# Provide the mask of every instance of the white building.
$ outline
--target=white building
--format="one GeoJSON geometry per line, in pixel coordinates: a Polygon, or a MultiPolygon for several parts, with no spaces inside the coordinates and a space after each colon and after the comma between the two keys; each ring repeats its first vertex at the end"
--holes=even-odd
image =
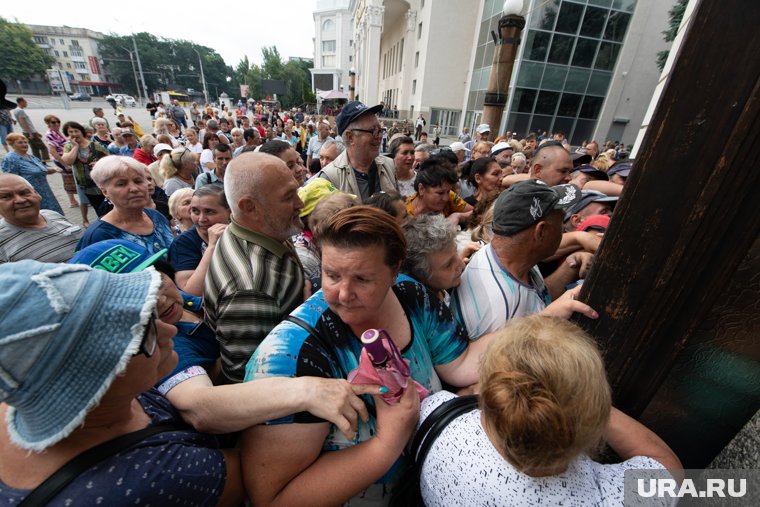
{"type": "Polygon", "coordinates": [[[349,10],[349,0],[318,0],[313,16],[315,24],[314,55],[314,67],[310,70],[312,74],[312,89],[318,91],[341,90],[348,95],[350,82],[349,72],[353,64],[353,24],[351,14],[349,10]]]}
{"type": "MultiPolygon", "coordinates": [[[[627,144],[633,143],[659,76],[655,61],[657,52],[668,48],[662,37],[662,31],[667,29],[670,3],[654,0],[525,0],[523,14],[527,18],[514,68],[501,134],[510,129],[523,136],[532,131],[563,131],[574,145],[591,138],[619,140],[627,144]]],[[[492,33],[497,32],[503,0],[482,0],[467,2],[447,0],[351,0],[349,7],[353,20],[356,93],[367,105],[382,102],[389,108],[398,107],[399,117],[413,120],[420,111],[426,116],[428,129],[438,122],[444,127],[444,135],[455,135],[465,126],[473,129],[481,120],[495,46],[492,33]]]]}
{"type": "Polygon", "coordinates": [[[83,92],[95,95],[105,95],[109,93],[111,87],[118,87],[118,85],[110,82],[105,73],[98,48],[98,42],[103,38],[103,34],[84,28],[60,27],[37,25],[27,25],[32,32],[35,43],[47,54],[54,57],[56,62],[53,66],[67,76],[73,92],[83,92]]]}

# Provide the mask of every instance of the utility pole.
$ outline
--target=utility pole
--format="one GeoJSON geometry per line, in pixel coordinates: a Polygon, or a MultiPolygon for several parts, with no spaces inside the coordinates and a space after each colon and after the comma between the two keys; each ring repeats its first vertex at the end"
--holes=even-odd
{"type": "Polygon", "coordinates": [[[202,82],[204,95],[205,103],[209,103],[207,87],[204,73],[201,55],[200,54],[195,48],[192,48],[194,52],[198,55],[202,82]]]}
{"type": "Polygon", "coordinates": [[[136,56],[140,77],[142,82],[143,92],[147,101],[149,97],[147,87],[145,83],[143,72],[141,64],[139,52],[137,47],[136,40],[133,33],[132,37],[134,48],[136,56]]]}
{"type": "MultiPolygon", "coordinates": [[[[135,66],[133,55],[133,51],[123,47],[120,47],[124,50],[129,53],[131,65],[133,70],[133,74],[138,95],[138,96],[142,102],[143,97],[138,80],[137,73],[135,66]]],[[[147,101],[147,96],[146,99],[147,101]]]]}

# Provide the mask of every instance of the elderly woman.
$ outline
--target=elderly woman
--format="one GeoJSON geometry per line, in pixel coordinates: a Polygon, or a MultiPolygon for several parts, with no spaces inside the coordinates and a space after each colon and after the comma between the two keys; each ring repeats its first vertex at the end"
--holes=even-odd
{"type": "Polygon", "coordinates": [[[415,194],[408,198],[406,204],[408,213],[412,217],[427,213],[440,213],[456,225],[466,220],[472,210],[472,206],[466,202],[453,191],[457,178],[455,167],[447,161],[437,157],[431,157],[420,166],[415,179],[415,194]]]}
{"type": "Polygon", "coordinates": [[[176,280],[178,287],[188,293],[198,296],[203,296],[204,281],[217,241],[221,236],[230,222],[230,209],[225,196],[223,188],[213,185],[206,185],[193,192],[189,210],[193,227],[175,238],[169,250],[169,260],[176,271],[176,280]]]}
{"type": "MultiPolygon", "coordinates": [[[[16,506],[52,475],[80,454],[108,441],[106,454],[63,483],[60,492],[34,504],[56,505],[74,502],[83,505],[135,503],[136,498],[146,504],[165,504],[168,498],[187,506],[239,505],[244,495],[240,483],[239,454],[234,450],[220,450],[216,439],[187,428],[167,401],[152,386],[171,371],[178,362],[171,342],[177,328],[159,320],[161,275],[153,270],[129,274],[116,274],[79,265],[44,264],[34,261],[22,261],[0,266],[0,277],[5,281],[0,303],[6,310],[0,318],[0,417],[0,456],[0,504],[16,506]],[[119,447],[111,440],[128,435],[135,440],[119,447]]],[[[112,268],[125,258],[116,255],[105,265],[112,268]]]]}
{"type": "MultiPolygon", "coordinates": [[[[457,417],[446,426],[436,439],[421,469],[421,493],[426,506],[502,505],[518,502],[525,505],[623,505],[624,473],[630,469],[667,469],[676,476],[681,474],[681,463],[671,449],[656,435],[638,422],[611,406],[611,396],[602,358],[593,340],[578,327],[564,319],[536,315],[510,321],[506,327],[496,333],[483,359],[480,374],[480,394],[478,410],[457,417]],[[603,465],[590,459],[603,440],[625,461],[617,464],[603,465]]],[[[422,405],[420,424],[441,404],[456,397],[452,393],[441,392],[426,399],[422,405]]]]}
{"type": "Polygon", "coordinates": [[[474,207],[479,202],[498,194],[501,190],[502,168],[494,157],[482,157],[477,159],[466,162],[462,172],[469,174],[469,182],[475,190],[472,195],[464,199],[464,201],[474,207]]]}
{"type": "Polygon", "coordinates": [[[170,246],[173,239],[173,235],[169,223],[163,215],[154,209],[148,208],[149,200],[148,190],[149,186],[146,177],[147,168],[130,157],[108,156],[96,162],[91,174],[93,179],[113,205],[113,209],[101,217],[86,230],[78,245],[77,250],[106,239],[124,239],[141,245],[153,254],[170,246]]]}
{"type": "Polygon", "coordinates": [[[414,141],[411,137],[403,136],[397,136],[390,143],[389,149],[391,158],[393,158],[396,178],[401,195],[407,198],[411,196],[415,193],[414,184],[416,172],[413,168],[415,161],[415,150],[414,141]]]}
{"type": "Polygon", "coordinates": [[[91,177],[92,168],[97,161],[104,157],[108,156],[108,151],[99,144],[87,139],[85,129],[81,124],[74,122],[67,122],[63,127],[64,132],[68,137],[69,141],[64,147],[64,153],[61,158],[64,164],[72,167],[74,176],[77,186],[83,223],[86,228],[89,224],[87,206],[90,203],[97,212],[104,200],[103,194],[91,177]]]}
{"type": "Polygon", "coordinates": [[[463,259],[457,251],[456,237],[457,233],[456,227],[440,215],[428,214],[409,221],[402,226],[408,246],[407,255],[401,266],[401,272],[423,283],[444,302],[448,305],[450,297],[446,290],[459,286],[465,264],[463,259]]]}
{"type": "Polygon", "coordinates": [[[91,139],[96,142],[100,143],[107,150],[111,143],[113,139],[109,132],[108,125],[107,121],[103,118],[96,117],[91,120],[90,123],[94,130],[94,134],[91,139]]]}
{"type": "MultiPolygon", "coordinates": [[[[337,213],[324,224],[320,236],[322,252],[322,288],[293,312],[289,318],[275,328],[257,349],[246,369],[246,380],[268,377],[316,376],[330,378],[343,378],[358,365],[362,347],[359,337],[367,328],[385,329],[411,365],[412,377],[432,393],[441,390],[441,380],[455,386],[471,385],[477,381],[478,359],[491,339],[487,335],[471,344],[447,307],[419,283],[398,273],[406,251],[406,243],[400,227],[386,212],[367,206],[355,206],[337,213]]],[[[246,485],[254,504],[267,505],[275,499],[285,505],[313,505],[318,498],[320,505],[341,505],[357,495],[378,500],[390,494],[395,478],[395,464],[401,454],[416,421],[419,401],[415,388],[407,388],[397,404],[391,406],[378,398],[365,401],[376,410],[367,423],[360,423],[356,437],[347,440],[329,423],[297,413],[270,425],[251,428],[244,433],[242,449],[245,463],[254,473],[245,474],[246,485]]]]}
{"type": "Polygon", "coordinates": [[[47,181],[47,175],[62,171],[59,169],[49,168],[35,156],[29,153],[29,142],[23,134],[17,133],[12,133],[7,136],[7,142],[13,151],[5,156],[2,161],[2,171],[23,177],[33,186],[35,190],[42,198],[40,206],[43,209],[48,209],[63,215],[63,211],[47,181]]]}
{"type": "Polygon", "coordinates": [[[68,140],[61,132],[61,120],[55,115],[50,114],[43,117],[48,129],[43,137],[48,147],[48,150],[56,165],[61,171],[63,186],[69,200],[71,208],[79,207],[79,203],[76,200],[75,195],[77,192],[77,188],[71,168],[67,167],[62,161],[63,149],[68,140]]]}
{"type": "Polygon", "coordinates": [[[191,229],[193,225],[190,208],[194,190],[191,188],[183,188],[173,193],[168,199],[169,212],[172,218],[174,236],[177,236],[191,229]]]}
{"type": "Polygon", "coordinates": [[[164,181],[163,189],[169,197],[178,190],[185,188],[194,188],[195,180],[195,176],[197,173],[197,163],[194,154],[188,149],[184,147],[179,147],[172,150],[169,156],[162,158],[159,168],[164,181]]]}
{"type": "Polygon", "coordinates": [[[150,135],[145,135],[140,138],[140,147],[137,148],[132,155],[132,157],[141,163],[148,166],[159,159],[153,154],[153,150],[157,143],[157,139],[150,135]]]}

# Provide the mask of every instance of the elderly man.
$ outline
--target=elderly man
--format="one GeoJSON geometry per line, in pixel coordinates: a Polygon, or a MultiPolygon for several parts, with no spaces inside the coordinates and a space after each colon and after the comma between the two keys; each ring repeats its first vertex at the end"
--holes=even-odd
{"type": "Polygon", "coordinates": [[[177,99],[175,99],[170,102],[167,112],[170,118],[174,120],[184,128],[187,128],[186,114],[184,110],[177,99]]]}
{"type": "Polygon", "coordinates": [[[475,135],[475,139],[472,139],[464,143],[465,147],[468,151],[472,151],[473,146],[480,141],[488,141],[490,136],[490,126],[487,124],[480,124],[476,129],[475,135]]]}
{"type": "Polygon", "coordinates": [[[240,154],[244,151],[253,151],[258,146],[262,145],[262,140],[258,130],[255,128],[247,128],[243,130],[243,134],[244,144],[234,149],[232,153],[233,158],[237,157],[240,154]]]}
{"type": "Polygon", "coordinates": [[[494,207],[493,231],[494,237],[491,244],[481,249],[472,256],[463,274],[461,283],[452,296],[452,306],[472,340],[500,328],[510,319],[544,311],[548,314],[567,318],[577,310],[595,319],[592,309],[577,304],[569,294],[561,296],[566,286],[586,274],[592,255],[587,252],[577,252],[569,256],[555,272],[544,280],[536,264],[556,253],[562,237],[563,212],[580,198],[580,190],[572,185],[550,187],[534,179],[515,184],[499,196],[494,207]]]}
{"type": "Polygon", "coordinates": [[[103,108],[99,107],[95,107],[92,109],[94,116],[90,118],[89,123],[90,127],[94,128],[95,126],[92,122],[97,119],[102,119],[106,122],[106,126],[110,132],[110,124],[105,116],[103,108]]]}
{"type": "Polygon", "coordinates": [[[608,196],[600,192],[592,191],[582,191],[580,200],[571,206],[565,211],[563,228],[564,232],[568,232],[577,231],[579,226],[588,218],[595,215],[605,215],[609,216],[612,212],[613,207],[618,200],[616,196],[608,196]]]}
{"type": "Polygon", "coordinates": [[[313,158],[319,157],[321,147],[325,144],[327,140],[332,138],[329,136],[330,126],[327,121],[320,121],[317,127],[317,135],[310,138],[307,149],[307,155],[306,166],[309,167],[313,158]]]}
{"type": "Polygon", "coordinates": [[[453,153],[457,156],[458,162],[460,165],[465,160],[467,152],[465,145],[461,142],[457,141],[457,142],[452,143],[449,147],[453,153]]]}
{"type": "Polygon", "coordinates": [[[340,155],[327,167],[320,172],[319,176],[330,181],[341,191],[355,195],[362,204],[374,193],[380,191],[397,191],[397,186],[393,161],[389,158],[380,155],[380,147],[382,140],[382,133],[376,113],[381,110],[382,104],[370,108],[358,101],[347,103],[336,119],[338,134],[341,135],[346,146],[346,151],[340,155]]]}
{"type": "Polygon", "coordinates": [[[17,175],[6,173],[0,173],[0,246],[0,263],[11,262],[28,259],[54,263],[67,261],[73,256],[75,248],[82,234],[81,226],[70,224],[62,215],[53,211],[40,209],[41,198],[28,181],[17,175]]]}
{"type": "Polygon", "coordinates": [[[512,156],[514,152],[514,149],[511,144],[502,141],[498,143],[491,148],[491,155],[503,169],[509,167],[511,163],[512,156]]]}
{"type": "Polygon", "coordinates": [[[232,161],[227,168],[224,185],[226,196],[232,212],[232,221],[218,242],[205,280],[204,301],[207,322],[215,329],[221,348],[222,371],[230,382],[242,382],[247,362],[259,344],[275,326],[304,300],[304,279],[303,270],[289,238],[301,231],[302,227],[299,217],[303,204],[297,194],[298,186],[292,172],[282,160],[271,155],[259,153],[243,153],[232,161]]]}
{"type": "Polygon", "coordinates": [[[331,138],[325,141],[319,151],[319,159],[321,168],[324,169],[330,164],[341,154],[345,151],[345,146],[342,141],[331,138]]]}

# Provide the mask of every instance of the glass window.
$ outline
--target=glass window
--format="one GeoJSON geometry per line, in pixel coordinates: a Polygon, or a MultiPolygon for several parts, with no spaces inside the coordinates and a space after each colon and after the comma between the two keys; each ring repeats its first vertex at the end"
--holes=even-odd
{"type": "Polygon", "coordinates": [[[555,31],[559,32],[575,34],[577,32],[580,21],[584,11],[584,6],[566,1],[563,1],[561,9],[557,21],[555,31]]]}
{"type": "Polygon", "coordinates": [[[534,30],[530,30],[526,39],[526,46],[524,54],[525,59],[536,61],[545,61],[549,45],[551,34],[548,32],[534,30]]]}
{"type": "Polygon", "coordinates": [[[59,41],[61,45],[65,45],[64,40],[65,39],[59,39],[59,41]]]}
{"type": "Polygon", "coordinates": [[[493,58],[495,50],[495,44],[489,44],[485,46],[485,50],[483,56],[483,65],[491,66],[493,62],[493,58]]]}
{"type": "Polygon", "coordinates": [[[580,35],[590,37],[599,38],[601,35],[604,28],[608,12],[607,9],[603,9],[589,6],[586,11],[580,31],[580,35]]]}
{"type": "Polygon", "coordinates": [[[558,116],[577,117],[578,109],[581,103],[583,96],[579,94],[564,93],[561,98],[557,114],[558,116]]]}
{"type": "Polygon", "coordinates": [[[63,51],[63,55],[64,57],[68,57],[68,53],[67,51],[63,51]]]}
{"type": "Polygon", "coordinates": [[[586,93],[592,95],[605,96],[607,92],[612,75],[610,72],[593,72],[586,93]]]}
{"type": "Polygon", "coordinates": [[[588,4],[591,5],[596,5],[604,7],[610,7],[612,3],[612,0],[588,0],[588,4]]]}
{"type": "Polygon", "coordinates": [[[536,9],[531,18],[531,28],[536,28],[544,30],[553,31],[559,8],[560,0],[549,0],[541,3],[536,9]]]}
{"type": "Polygon", "coordinates": [[[526,61],[521,64],[519,75],[517,81],[517,86],[535,88],[539,88],[544,66],[545,65],[526,61]]]}
{"type": "Polygon", "coordinates": [[[560,92],[546,91],[540,91],[536,102],[535,113],[538,114],[554,115],[558,101],[560,96],[560,92]]]}
{"type": "Polygon", "coordinates": [[[60,55],[58,50],[55,50],[54,52],[56,57],[59,57],[60,55]]]}
{"type": "Polygon", "coordinates": [[[563,91],[565,80],[568,70],[568,68],[564,66],[552,65],[547,65],[545,69],[542,81],[541,88],[550,90],[563,91]]]}
{"type": "Polygon", "coordinates": [[[552,132],[557,133],[562,131],[569,140],[572,130],[573,126],[575,122],[575,118],[571,118],[557,117],[554,121],[552,128],[552,132]]]}
{"type": "Polygon", "coordinates": [[[335,67],[335,63],[336,59],[335,55],[325,55],[323,56],[322,57],[322,67],[325,68],[331,68],[335,67]]]}
{"type": "Polygon", "coordinates": [[[524,114],[511,114],[508,118],[507,125],[507,129],[515,133],[517,137],[525,137],[528,133],[528,127],[530,123],[530,115],[524,114]]]}
{"type": "Polygon", "coordinates": [[[574,40],[574,37],[571,36],[555,34],[553,40],[548,59],[549,63],[567,64],[569,60],[574,40]]]}
{"type": "Polygon", "coordinates": [[[599,41],[592,39],[578,38],[574,54],[572,61],[572,65],[576,67],[591,67],[599,41]]]}
{"type": "Polygon", "coordinates": [[[416,69],[419,65],[419,52],[418,50],[415,54],[415,67],[416,69]]]}
{"type": "Polygon", "coordinates": [[[564,91],[578,93],[584,94],[585,92],[591,72],[587,70],[569,68],[564,91]]]}
{"type": "Polygon", "coordinates": [[[334,40],[324,40],[326,41],[322,41],[322,52],[327,53],[334,53],[336,49],[336,41],[334,40]]]}
{"type": "Polygon", "coordinates": [[[418,26],[418,31],[417,35],[418,39],[421,39],[422,32],[422,28],[423,24],[421,23],[419,23],[418,26]]]}
{"type": "Polygon", "coordinates": [[[594,67],[597,69],[613,71],[621,46],[622,45],[608,42],[603,42],[600,46],[596,61],[594,67]]]}
{"type": "Polygon", "coordinates": [[[596,124],[596,120],[577,120],[574,131],[571,139],[571,143],[578,144],[584,140],[588,140],[592,138],[594,128],[596,124]]]}
{"type": "Polygon", "coordinates": [[[416,94],[416,90],[417,82],[418,81],[414,80],[412,82],[412,95],[416,94]]]}
{"type": "Polygon", "coordinates": [[[612,4],[612,8],[625,11],[631,13],[634,11],[636,4],[636,0],[613,0],[612,4]]]}
{"type": "Polygon", "coordinates": [[[579,115],[580,118],[597,119],[603,103],[604,99],[603,97],[586,96],[581,107],[579,115]]]}
{"type": "Polygon", "coordinates": [[[329,31],[333,31],[335,28],[335,24],[333,20],[331,19],[327,19],[322,22],[322,31],[329,32],[329,31]]]}
{"type": "Polygon", "coordinates": [[[540,133],[544,131],[551,131],[551,127],[553,120],[553,116],[534,115],[531,122],[530,131],[533,132],[540,133]]]}
{"type": "Polygon", "coordinates": [[[495,4],[499,3],[498,0],[485,0],[482,16],[482,21],[488,20],[492,15],[493,9],[495,4]]]}
{"type": "Polygon", "coordinates": [[[624,38],[631,15],[625,13],[612,11],[610,14],[604,34],[604,39],[621,42],[624,38]]]}
{"type": "Polygon", "coordinates": [[[530,113],[532,112],[534,103],[537,95],[537,90],[521,88],[517,88],[515,91],[515,96],[513,102],[512,109],[517,112],[530,113]]]}

